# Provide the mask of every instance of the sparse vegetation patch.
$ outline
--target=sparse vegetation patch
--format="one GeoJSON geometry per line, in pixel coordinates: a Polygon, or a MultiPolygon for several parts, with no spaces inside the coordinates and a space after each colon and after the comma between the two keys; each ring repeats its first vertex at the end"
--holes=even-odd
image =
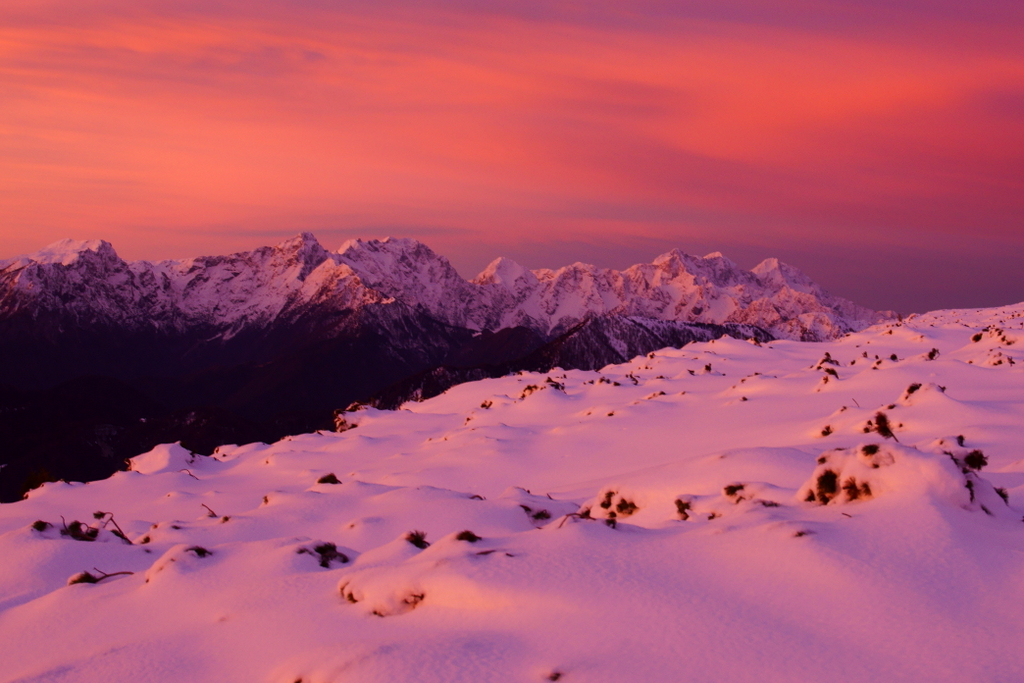
{"type": "Polygon", "coordinates": [[[975,471],[979,471],[985,467],[988,463],[988,457],[980,450],[974,449],[963,458],[964,465],[968,468],[975,471]]]}
{"type": "Polygon", "coordinates": [[[405,535],[405,540],[420,550],[428,548],[430,544],[426,540],[426,532],[418,530],[414,530],[405,535]]]}

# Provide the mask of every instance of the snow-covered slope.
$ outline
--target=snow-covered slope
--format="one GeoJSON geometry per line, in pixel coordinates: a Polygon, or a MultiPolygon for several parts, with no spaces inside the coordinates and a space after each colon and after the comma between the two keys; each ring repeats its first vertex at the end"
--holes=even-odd
{"type": "Polygon", "coordinates": [[[876,322],[884,316],[827,294],[796,269],[771,259],[746,272],[718,253],[699,259],[676,250],[621,272],[578,263],[556,270],[529,271],[507,259],[498,259],[470,283],[460,277],[447,260],[413,239],[394,239],[346,242],[338,252],[328,252],[308,232],[277,245],[237,254],[152,263],[122,261],[108,242],[63,240],[34,254],[0,262],[0,317],[56,318],[55,326],[65,324],[174,330],[200,329],[229,336],[247,328],[261,328],[321,309],[332,311],[356,309],[369,303],[397,302],[447,324],[483,331],[524,325],[550,338],[593,315],[620,314],[672,321],[749,324],[761,327],[776,336],[797,339],[829,339],[876,322]]]}
{"type": "Polygon", "coordinates": [[[198,681],[237,682],[510,681],[1017,681],[1024,677],[1024,521],[1024,304],[999,310],[938,312],[878,326],[828,343],[723,339],[658,352],[600,370],[518,375],[461,385],[434,399],[389,412],[366,409],[345,415],[344,432],[301,435],[277,443],[222,447],[214,457],[198,457],[173,444],[134,458],[132,470],[93,484],[46,484],[21,502],[0,506],[0,681],[198,681]]]}

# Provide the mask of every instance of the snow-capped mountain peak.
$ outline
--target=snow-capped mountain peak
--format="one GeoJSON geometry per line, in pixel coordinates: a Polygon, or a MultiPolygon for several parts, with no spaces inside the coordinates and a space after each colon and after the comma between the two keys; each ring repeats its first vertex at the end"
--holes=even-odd
{"type": "Polygon", "coordinates": [[[751,271],[764,284],[780,289],[785,286],[794,290],[818,296],[822,295],[822,289],[807,276],[797,269],[774,258],[769,258],[756,265],[751,271]]]}
{"type": "Polygon", "coordinates": [[[528,286],[534,285],[538,279],[537,275],[514,260],[504,257],[499,257],[492,262],[471,281],[479,285],[496,284],[508,286],[513,286],[521,280],[528,286]]]}
{"type": "Polygon", "coordinates": [[[462,278],[446,258],[436,253],[426,245],[414,239],[389,237],[382,240],[351,240],[344,243],[337,254],[338,261],[349,266],[365,285],[385,295],[428,313],[437,319],[453,325],[478,328],[471,312],[479,306],[477,288],[462,278]]]}
{"type": "Polygon", "coordinates": [[[649,262],[620,271],[578,262],[556,270],[530,270],[507,258],[496,259],[472,281],[464,280],[447,259],[415,239],[349,240],[336,253],[328,251],[307,231],[274,246],[223,256],[209,256],[158,262],[124,262],[108,242],[63,240],[31,255],[0,263],[0,306],[6,311],[23,310],[34,316],[45,310],[58,319],[71,312],[77,324],[131,325],[181,329],[199,326],[236,332],[248,325],[268,326],[283,316],[357,308],[369,303],[400,303],[448,326],[490,331],[522,325],[550,338],[593,316],[622,314],[675,322],[738,323],[758,326],[777,336],[804,339],[833,338],[880,320],[883,316],[826,293],[799,270],[770,258],[748,272],[717,252],[699,258],[674,249],[649,262]]]}
{"type": "Polygon", "coordinates": [[[14,260],[34,263],[70,265],[83,258],[96,258],[106,261],[118,259],[116,252],[111,244],[104,240],[84,240],[62,239],[47,246],[37,252],[19,257],[14,260]]]}

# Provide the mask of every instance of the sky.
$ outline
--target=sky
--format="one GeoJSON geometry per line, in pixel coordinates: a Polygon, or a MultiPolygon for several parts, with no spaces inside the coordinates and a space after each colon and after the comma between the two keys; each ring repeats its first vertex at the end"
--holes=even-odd
{"type": "Polygon", "coordinates": [[[425,241],[469,278],[500,254],[537,269],[581,261],[619,269],[675,248],[697,254],[719,251],[746,268],[773,255],[807,272],[829,291],[875,308],[911,311],[1008,304],[1024,299],[1024,4],[1016,0],[773,0],[591,2],[328,0],[77,1],[5,0],[0,6],[0,257],[31,252],[61,238],[108,239],[125,259],[162,259],[238,251],[273,243],[309,229],[330,249],[350,238],[412,237],[425,241]]]}

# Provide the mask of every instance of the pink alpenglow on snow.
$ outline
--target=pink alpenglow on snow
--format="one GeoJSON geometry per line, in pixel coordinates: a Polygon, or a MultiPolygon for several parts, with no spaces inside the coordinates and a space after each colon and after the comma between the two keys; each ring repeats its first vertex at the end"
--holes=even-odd
{"type": "Polygon", "coordinates": [[[717,252],[699,258],[676,249],[621,271],[577,262],[557,269],[529,270],[507,258],[497,258],[472,280],[463,279],[447,259],[416,239],[348,240],[334,253],[324,248],[311,233],[303,233],[276,245],[234,254],[152,262],[122,260],[110,242],[62,240],[37,252],[0,261],[0,298],[6,299],[7,314],[23,309],[29,317],[44,309],[115,327],[153,326],[174,329],[203,323],[230,337],[246,326],[259,326],[308,308],[354,310],[368,304],[400,302],[448,325],[486,331],[524,325],[546,337],[555,336],[590,317],[608,314],[636,316],[658,320],[757,325],[777,337],[812,340],[831,339],[894,316],[892,312],[876,312],[829,294],[798,269],[770,257],[747,271],[717,252]]]}
{"type": "MultiPolygon", "coordinates": [[[[719,340],[655,352],[603,370],[523,374],[459,385],[440,396],[390,412],[364,408],[346,414],[344,432],[305,434],[270,444],[229,445],[206,457],[169,443],[133,459],[130,471],[92,483],[47,483],[20,502],[0,506],[0,681],[277,683],[546,681],[946,681],[959,683],[1021,680],[1024,675],[1024,458],[1024,308],[1023,304],[1000,309],[943,311],[885,323],[827,342],[719,340]]],[[[488,276],[496,283],[529,279],[528,273],[499,263],[488,276]]]]}

